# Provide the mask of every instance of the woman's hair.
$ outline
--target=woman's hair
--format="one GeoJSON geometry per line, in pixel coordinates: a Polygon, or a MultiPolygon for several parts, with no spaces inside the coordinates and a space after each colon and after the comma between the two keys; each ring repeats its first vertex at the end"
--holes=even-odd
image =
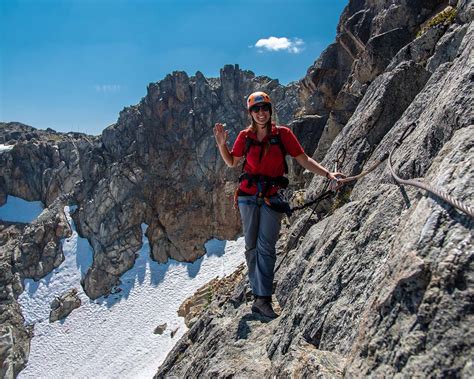
{"type": "MultiPolygon", "coordinates": [[[[252,121],[250,126],[249,127],[249,128],[251,131],[256,133],[258,129],[258,128],[253,118],[252,117],[252,121]]],[[[268,133],[270,133],[272,129],[272,122],[271,117],[266,124],[266,128],[268,133]]]]}

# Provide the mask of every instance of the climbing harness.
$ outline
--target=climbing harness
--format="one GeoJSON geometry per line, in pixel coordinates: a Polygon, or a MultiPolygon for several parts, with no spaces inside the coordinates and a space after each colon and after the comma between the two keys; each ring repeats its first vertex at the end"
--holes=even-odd
{"type": "Polygon", "coordinates": [[[246,135],[245,147],[244,152],[244,161],[242,165],[242,173],[246,165],[247,159],[247,155],[249,151],[252,146],[256,146],[260,147],[259,161],[260,163],[262,159],[265,151],[265,149],[269,148],[273,145],[277,145],[280,149],[282,153],[284,162],[285,174],[289,173],[288,172],[288,166],[285,158],[287,154],[287,152],[281,140],[279,132],[278,134],[272,135],[269,138],[266,142],[262,142],[250,137],[246,135]]]}
{"type": "MultiPolygon", "coordinates": [[[[270,189],[277,187],[281,189],[284,189],[288,187],[289,182],[288,178],[284,176],[272,177],[244,172],[247,160],[247,156],[251,148],[255,146],[260,148],[259,159],[260,163],[265,152],[273,145],[278,146],[282,154],[285,174],[288,174],[288,166],[285,158],[287,153],[282,141],[281,140],[279,130],[278,133],[270,136],[265,142],[254,139],[247,134],[246,136],[244,152],[244,161],[242,165],[242,173],[239,178],[239,184],[246,179],[247,183],[247,189],[255,185],[257,186],[257,205],[261,206],[264,202],[272,209],[281,213],[285,213],[289,216],[290,208],[288,204],[283,202],[271,202],[267,194],[270,189]]],[[[241,193],[240,184],[234,193],[234,208],[238,210],[238,197],[241,193]]]]}
{"type": "Polygon", "coordinates": [[[260,195],[265,195],[271,187],[277,186],[280,188],[287,188],[289,183],[288,178],[283,176],[276,177],[272,177],[261,175],[254,175],[247,173],[242,173],[239,178],[239,182],[240,184],[243,180],[247,180],[247,187],[249,188],[256,184],[260,195]]]}

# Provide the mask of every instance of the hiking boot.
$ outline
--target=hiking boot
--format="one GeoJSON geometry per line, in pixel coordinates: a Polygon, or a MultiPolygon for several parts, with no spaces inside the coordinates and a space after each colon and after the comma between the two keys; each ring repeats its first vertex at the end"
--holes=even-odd
{"type": "Polygon", "coordinates": [[[252,312],[258,313],[263,316],[273,319],[278,317],[278,316],[274,311],[272,307],[271,298],[270,296],[267,297],[257,296],[251,308],[252,312]]]}

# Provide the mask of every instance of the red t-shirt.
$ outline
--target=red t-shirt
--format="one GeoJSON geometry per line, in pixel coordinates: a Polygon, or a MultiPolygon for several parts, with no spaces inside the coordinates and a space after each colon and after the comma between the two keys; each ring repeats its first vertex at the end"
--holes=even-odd
{"type": "MultiPolygon", "coordinates": [[[[289,128],[282,126],[277,127],[273,124],[271,133],[264,138],[261,145],[251,145],[247,153],[246,162],[243,171],[253,175],[262,175],[272,177],[284,176],[285,172],[284,158],[279,144],[268,144],[269,137],[280,134],[280,139],[286,151],[290,156],[295,157],[305,152],[296,137],[289,128]],[[261,155],[261,148],[265,151],[261,155]],[[260,155],[262,156],[260,161],[260,155]]],[[[244,156],[247,137],[258,141],[256,133],[249,129],[245,129],[240,132],[234,144],[231,155],[236,157],[240,157],[244,156]]],[[[249,194],[256,194],[258,191],[256,183],[249,187],[247,180],[243,180],[240,184],[240,190],[249,194]]],[[[279,187],[268,189],[267,194],[269,196],[275,194],[279,187]]]]}

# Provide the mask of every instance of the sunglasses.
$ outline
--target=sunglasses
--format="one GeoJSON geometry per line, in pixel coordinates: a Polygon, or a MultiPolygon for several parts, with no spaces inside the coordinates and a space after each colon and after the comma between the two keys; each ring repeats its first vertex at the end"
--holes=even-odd
{"type": "Polygon", "coordinates": [[[271,109],[271,105],[269,104],[264,104],[262,105],[256,105],[252,106],[250,110],[254,113],[258,113],[261,109],[262,110],[265,112],[269,112],[271,109]]]}

